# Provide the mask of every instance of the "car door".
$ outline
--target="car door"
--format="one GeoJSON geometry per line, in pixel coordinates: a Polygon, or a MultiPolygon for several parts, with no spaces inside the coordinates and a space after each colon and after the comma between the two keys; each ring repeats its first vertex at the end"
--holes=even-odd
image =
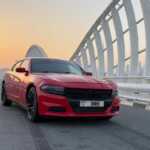
{"type": "Polygon", "coordinates": [[[17,101],[17,94],[16,96],[17,90],[17,85],[18,79],[16,71],[16,68],[20,67],[20,66],[22,62],[20,61],[18,62],[13,66],[11,70],[8,74],[7,77],[7,81],[6,79],[7,83],[6,84],[7,88],[6,86],[7,90],[6,88],[8,95],[8,97],[13,100],[16,101],[17,101]]]}
{"type": "MultiPolygon", "coordinates": [[[[28,75],[25,73],[20,73],[19,75],[19,79],[20,79],[17,85],[18,87],[18,98],[20,103],[24,105],[26,101],[26,91],[29,81],[29,75],[28,75]]],[[[30,61],[27,59],[23,61],[21,65],[21,68],[26,68],[24,69],[28,72],[30,72],[30,61]]]]}

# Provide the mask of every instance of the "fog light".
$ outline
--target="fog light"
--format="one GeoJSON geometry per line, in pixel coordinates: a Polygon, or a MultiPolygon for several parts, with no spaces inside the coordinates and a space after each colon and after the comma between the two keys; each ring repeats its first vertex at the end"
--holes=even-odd
{"type": "Polygon", "coordinates": [[[53,112],[65,112],[67,110],[63,107],[50,107],[49,106],[48,111],[53,112]]]}
{"type": "Polygon", "coordinates": [[[112,110],[112,113],[118,112],[120,110],[119,106],[115,107],[112,107],[111,112],[112,110]]]}

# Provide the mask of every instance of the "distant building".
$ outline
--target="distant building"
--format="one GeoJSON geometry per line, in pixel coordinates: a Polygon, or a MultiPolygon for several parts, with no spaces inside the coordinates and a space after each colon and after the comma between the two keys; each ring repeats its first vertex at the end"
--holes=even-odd
{"type": "MultiPolygon", "coordinates": [[[[43,50],[40,46],[36,45],[32,45],[28,50],[25,56],[26,57],[48,57],[44,50],[44,48],[43,50]]],[[[2,79],[5,73],[8,69],[7,68],[3,68],[1,69],[0,70],[0,81],[2,79]]]]}
{"type": "Polygon", "coordinates": [[[32,45],[28,50],[25,56],[26,57],[48,57],[44,50],[44,49],[37,45],[32,45]]]}

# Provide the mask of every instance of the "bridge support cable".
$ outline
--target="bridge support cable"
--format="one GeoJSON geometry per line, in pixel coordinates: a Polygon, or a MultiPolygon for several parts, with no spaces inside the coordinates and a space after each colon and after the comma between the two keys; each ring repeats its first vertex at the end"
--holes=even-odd
{"type": "Polygon", "coordinates": [[[78,63],[81,67],[82,66],[81,59],[80,55],[79,57],[78,55],[76,59],[77,65],[78,63]]]}
{"type": "Polygon", "coordinates": [[[91,69],[93,73],[94,76],[97,77],[97,72],[96,63],[95,58],[96,60],[94,52],[94,47],[92,42],[91,39],[88,39],[87,42],[87,48],[89,52],[90,59],[90,63],[91,69]]]}
{"type": "Polygon", "coordinates": [[[108,71],[107,75],[110,76],[114,75],[113,74],[113,70],[114,60],[113,48],[112,43],[112,39],[110,30],[108,24],[108,22],[104,20],[102,23],[102,28],[104,32],[107,46],[108,54],[107,52],[108,56],[108,64],[107,68],[108,66],[108,71]]]}
{"type": "Polygon", "coordinates": [[[146,53],[145,68],[145,76],[150,76],[150,16],[149,18],[150,10],[150,0],[139,0],[141,1],[141,5],[143,10],[144,21],[145,23],[146,37],[146,53]]]}
{"type": "Polygon", "coordinates": [[[83,63],[83,67],[86,69],[84,70],[88,70],[88,60],[86,52],[86,49],[84,48],[82,48],[81,52],[83,63]]]}
{"type": "Polygon", "coordinates": [[[98,71],[98,76],[99,78],[103,78],[105,73],[104,66],[104,52],[101,38],[99,33],[96,29],[94,32],[94,34],[96,45],[97,50],[98,54],[98,62],[99,66],[98,64],[99,70],[98,68],[99,73],[98,71]]]}
{"type": "Polygon", "coordinates": [[[123,30],[120,17],[118,11],[117,12],[116,8],[112,8],[112,12],[114,23],[115,30],[117,38],[118,54],[118,75],[120,76],[124,76],[124,73],[125,69],[124,71],[125,65],[125,52],[124,37],[123,30]]]}
{"type": "Polygon", "coordinates": [[[131,1],[132,0],[123,0],[123,2],[126,12],[128,21],[129,29],[130,36],[131,52],[131,64],[130,71],[131,75],[137,75],[137,71],[138,57],[138,52],[139,48],[138,43],[139,45],[138,38],[137,25],[134,12],[133,7],[131,1]]]}

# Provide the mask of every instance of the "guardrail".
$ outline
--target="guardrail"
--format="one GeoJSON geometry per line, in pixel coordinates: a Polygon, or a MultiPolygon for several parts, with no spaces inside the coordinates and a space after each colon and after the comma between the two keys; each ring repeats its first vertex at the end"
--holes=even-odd
{"type": "Polygon", "coordinates": [[[128,101],[131,105],[138,104],[145,105],[146,108],[150,109],[150,77],[144,77],[128,76],[126,77],[110,77],[109,80],[111,80],[117,83],[119,92],[119,95],[123,101],[124,104],[124,101],[128,101]]]}

